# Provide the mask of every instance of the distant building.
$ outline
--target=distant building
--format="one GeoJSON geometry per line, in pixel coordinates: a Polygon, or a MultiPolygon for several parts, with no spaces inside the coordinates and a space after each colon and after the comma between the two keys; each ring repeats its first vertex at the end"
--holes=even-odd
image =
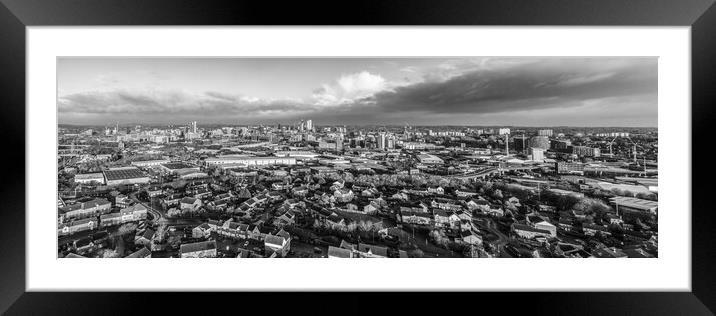
{"type": "Polygon", "coordinates": [[[610,204],[614,205],[617,210],[621,212],[624,211],[628,211],[645,213],[656,214],[658,209],[658,202],[656,201],[647,200],[629,197],[618,196],[610,198],[610,204]]]}
{"type": "Polygon", "coordinates": [[[104,176],[103,173],[89,173],[85,174],[76,174],[74,178],[74,182],[76,183],[87,184],[104,184],[105,182],[104,176]]]}
{"type": "Polygon", "coordinates": [[[600,157],[600,149],[586,146],[572,146],[572,153],[580,157],[600,157]]]}
{"type": "Polygon", "coordinates": [[[531,160],[536,161],[544,161],[544,155],[545,149],[532,147],[531,149],[530,147],[530,156],[531,160]]]}
{"type": "Polygon", "coordinates": [[[552,137],[553,135],[553,130],[551,129],[544,129],[542,130],[538,130],[538,134],[539,136],[543,136],[552,137]]]}
{"type": "Polygon", "coordinates": [[[551,143],[551,149],[558,150],[567,150],[571,145],[571,141],[569,140],[552,140],[551,143]]]}
{"type": "Polygon", "coordinates": [[[581,163],[556,162],[555,165],[555,169],[558,174],[572,174],[574,173],[579,174],[583,174],[585,169],[585,165],[581,163]]]}
{"type": "Polygon", "coordinates": [[[208,165],[238,164],[242,164],[248,166],[273,165],[296,165],[296,158],[290,157],[242,157],[226,156],[224,157],[217,157],[207,158],[204,162],[208,165]]]}
{"type": "Polygon", "coordinates": [[[442,164],[443,160],[436,156],[429,154],[420,154],[416,156],[420,162],[426,164],[442,164]]]}
{"type": "Polygon", "coordinates": [[[158,166],[171,162],[168,160],[149,160],[147,161],[135,161],[131,163],[132,166],[141,167],[149,167],[158,166]]]}

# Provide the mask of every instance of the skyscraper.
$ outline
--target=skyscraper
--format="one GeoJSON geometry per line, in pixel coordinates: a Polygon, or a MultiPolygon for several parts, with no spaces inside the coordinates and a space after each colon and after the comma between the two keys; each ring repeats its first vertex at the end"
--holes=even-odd
{"type": "Polygon", "coordinates": [[[378,149],[384,150],[387,146],[387,138],[386,133],[380,133],[377,139],[378,147],[378,149]]]}
{"type": "Polygon", "coordinates": [[[312,120],[308,119],[310,120],[306,120],[305,127],[306,125],[306,130],[311,131],[313,128],[312,120]]]}

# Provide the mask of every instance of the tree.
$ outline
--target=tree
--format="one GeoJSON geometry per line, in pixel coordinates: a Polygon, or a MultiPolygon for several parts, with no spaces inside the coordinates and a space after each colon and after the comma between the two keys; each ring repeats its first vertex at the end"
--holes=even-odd
{"type": "Polygon", "coordinates": [[[498,199],[503,199],[504,197],[501,190],[499,189],[495,189],[492,194],[493,198],[498,199]]]}
{"type": "Polygon", "coordinates": [[[603,202],[599,200],[590,198],[583,198],[577,203],[573,207],[574,210],[581,211],[587,214],[602,214],[611,210],[611,208],[603,202]]]}
{"type": "Polygon", "coordinates": [[[442,230],[434,229],[436,230],[432,230],[429,234],[429,237],[437,244],[442,246],[446,246],[448,244],[449,240],[445,235],[443,231],[442,230]]]}
{"type": "Polygon", "coordinates": [[[137,227],[138,226],[134,223],[125,223],[118,228],[117,233],[122,236],[129,235],[127,234],[132,234],[136,231],[137,227]]]}
{"type": "Polygon", "coordinates": [[[171,218],[177,217],[177,216],[181,215],[182,211],[176,208],[172,208],[167,211],[167,216],[171,218]]]}

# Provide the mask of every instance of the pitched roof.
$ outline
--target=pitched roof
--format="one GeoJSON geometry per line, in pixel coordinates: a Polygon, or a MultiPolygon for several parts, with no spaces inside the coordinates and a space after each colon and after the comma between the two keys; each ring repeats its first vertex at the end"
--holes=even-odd
{"type": "Polygon", "coordinates": [[[192,204],[197,200],[196,198],[188,197],[183,197],[180,202],[186,204],[192,204]]]}
{"type": "Polygon", "coordinates": [[[272,235],[267,235],[264,240],[265,244],[270,244],[274,245],[283,246],[286,241],[283,237],[272,235]]]}
{"type": "Polygon", "coordinates": [[[215,239],[210,241],[205,241],[193,243],[186,244],[182,244],[180,247],[180,251],[183,255],[183,253],[188,253],[207,250],[216,249],[217,247],[215,239]]]}
{"type": "Polygon", "coordinates": [[[352,254],[351,250],[336,247],[332,246],[329,246],[328,252],[328,256],[330,257],[345,258],[352,258],[352,254]]]}
{"type": "Polygon", "coordinates": [[[359,243],[358,248],[360,251],[367,252],[369,251],[373,254],[382,256],[387,257],[387,247],[385,247],[374,245],[359,243]]]}
{"type": "Polygon", "coordinates": [[[144,247],[142,247],[142,248],[135,252],[125,257],[126,258],[144,258],[151,255],[151,251],[148,249],[144,247]]]}

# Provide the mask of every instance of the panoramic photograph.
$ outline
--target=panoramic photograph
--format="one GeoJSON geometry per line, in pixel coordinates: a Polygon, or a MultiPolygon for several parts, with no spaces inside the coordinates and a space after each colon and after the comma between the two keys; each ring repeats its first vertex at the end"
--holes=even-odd
{"type": "Polygon", "coordinates": [[[520,57],[57,57],[57,258],[658,258],[658,57],[520,57]]]}

